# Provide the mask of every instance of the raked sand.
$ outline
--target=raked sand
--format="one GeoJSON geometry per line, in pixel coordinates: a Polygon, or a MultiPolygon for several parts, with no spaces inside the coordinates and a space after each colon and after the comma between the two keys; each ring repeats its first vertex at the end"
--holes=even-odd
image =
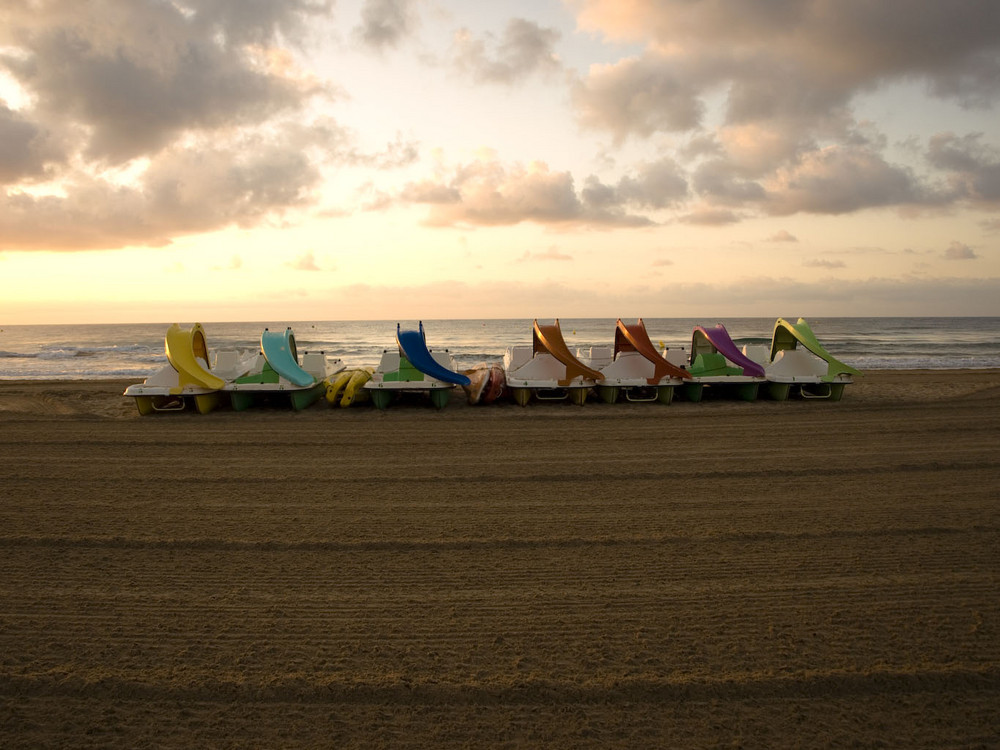
{"type": "Polygon", "coordinates": [[[0,382],[0,747],[819,747],[995,747],[1000,745],[1000,372],[994,371],[873,372],[848,388],[843,402],[621,404],[468,407],[458,396],[442,412],[411,403],[379,413],[367,408],[138,416],[119,382],[0,382]]]}

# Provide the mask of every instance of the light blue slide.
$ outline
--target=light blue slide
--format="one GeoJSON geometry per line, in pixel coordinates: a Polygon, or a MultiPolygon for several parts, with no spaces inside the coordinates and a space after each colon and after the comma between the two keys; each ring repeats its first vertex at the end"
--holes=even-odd
{"type": "Polygon", "coordinates": [[[448,369],[435,360],[426,345],[426,340],[422,320],[419,324],[419,330],[401,330],[398,323],[396,339],[401,353],[417,370],[426,375],[446,383],[464,386],[470,385],[471,381],[466,375],[448,369]]]}
{"type": "Polygon", "coordinates": [[[293,332],[290,327],[282,332],[272,332],[265,328],[261,336],[261,349],[267,362],[276,373],[298,387],[307,387],[316,383],[316,379],[299,365],[296,346],[293,332]]]}

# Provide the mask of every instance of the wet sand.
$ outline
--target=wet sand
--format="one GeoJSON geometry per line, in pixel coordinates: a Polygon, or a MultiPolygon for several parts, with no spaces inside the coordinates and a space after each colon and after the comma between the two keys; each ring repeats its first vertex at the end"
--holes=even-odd
{"type": "Polygon", "coordinates": [[[997,747],[1000,739],[1000,371],[909,372],[873,372],[849,388],[842,402],[618,404],[468,407],[457,393],[445,411],[410,403],[379,413],[367,408],[139,416],[118,382],[0,382],[0,747],[535,747],[779,747],[786,746],[997,747]]]}

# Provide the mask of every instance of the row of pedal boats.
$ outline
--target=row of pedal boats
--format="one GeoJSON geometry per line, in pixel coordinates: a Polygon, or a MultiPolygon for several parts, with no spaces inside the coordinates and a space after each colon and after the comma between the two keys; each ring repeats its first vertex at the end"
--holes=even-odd
{"type": "Polygon", "coordinates": [[[761,396],[780,401],[793,397],[839,401],[846,386],[863,373],[835,358],[823,346],[802,317],[794,323],[778,317],[769,344],[737,345],[723,325],[694,327],[690,349],[655,347],[641,318],[634,322],[617,321],[612,345],[568,349],[558,319],[551,323],[533,322],[531,343],[507,347],[502,362],[483,363],[461,371],[449,350],[429,347],[422,321],[416,329],[404,329],[397,323],[396,347],[384,350],[377,367],[351,368],[322,352],[298,352],[293,329],[263,331],[258,349],[209,351],[205,330],[199,323],[187,328],[172,324],[165,335],[166,365],[139,384],[128,386],[123,395],[134,399],[141,415],[192,409],[204,414],[223,404],[239,411],[264,403],[301,410],[323,400],[335,407],[369,402],[382,411],[401,398],[415,394],[425,397],[439,410],[448,404],[455,388],[462,388],[470,404],[488,404],[507,399],[523,407],[533,401],[566,400],[581,406],[593,395],[606,404],[619,401],[671,403],[675,396],[697,403],[706,392],[751,402],[761,396]]]}

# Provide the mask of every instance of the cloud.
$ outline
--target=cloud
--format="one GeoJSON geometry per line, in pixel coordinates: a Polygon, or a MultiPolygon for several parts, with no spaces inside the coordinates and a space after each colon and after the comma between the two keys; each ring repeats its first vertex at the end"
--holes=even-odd
{"type": "Polygon", "coordinates": [[[963,243],[956,241],[952,241],[947,249],[944,251],[943,256],[948,260],[954,260],[958,261],[967,260],[973,260],[978,257],[971,247],[963,243]]]}
{"type": "Polygon", "coordinates": [[[116,248],[131,245],[165,246],[180,234],[209,231],[232,225],[251,226],[271,215],[310,204],[322,177],[318,167],[307,158],[301,138],[274,142],[255,135],[232,144],[213,145],[199,144],[197,148],[172,148],[159,153],[133,184],[119,184],[83,173],[67,177],[62,191],[52,194],[35,194],[13,189],[0,194],[0,249],[31,250],[77,250],[95,248],[116,248]]]}
{"type": "Polygon", "coordinates": [[[587,179],[581,195],[585,203],[599,209],[607,209],[629,205],[641,208],[660,209],[673,205],[688,196],[688,185],[682,169],[675,161],[669,158],[663,158],[657,161],[640,165],[635,176],[627,175],[623,177],[613,186],[603,184],[598,178],[592,176],[587,179]]]}
{"type": "MultiPolygon", "coordinates": [[[[645,226],[653,223],[649,218],[626,212],[621,199],[617,198],[604,203],[594,201],[591,192],[579,197],[571,173],[551,171],[545,162],[505,165],[491,154],[433,178],[408,183],[398,194],[398,200],[407,203],[427,204],[430,208],[425,224],[440,227],[466,224],[484,226],[512,225],[527,221],[551,225],[616,226],[645,226]]],[[[641,186],[635,186],[635,195],[641,195],[641,186]]]]}
{"type": "Polygon", "coordinates": [[[315,19],[330,15],[334,4],[333,0],[282,0],[278,2],[235,0],[204,0],[195,4],[188,2],[174,2],[175,6],[180,8],[189,21],[222,34],[227,44],[234,45],[252,44],[271,45],[279,36],[299,44],[309,33],[310,25],[315,19]],[[185,11],[188,6],[191,10],[189,17],[185,11]]]}
{"type": "Polygon", "coordinates": [[[742,220],[742,216],[736,212],[726,209],[721,209],[706,207],[698,207],[679,218],[682,223],[707,226],[721,226],[729,224],[737,223],[742,220]]]}
{"type": "Polygon", "coordinates": [[[65,155],[41,126],[0,103],[0,184],[45,178],[50,170],[50,164],[65,161],[65,155]]]}
{"type": "Polygon", "coordinates": [[[937,0],[873,3],[862,0],[803,0],[791,3],[750,0],[736,4],[716,1],[662,0],[572,0],[581,28],[602,33],[613,39],[646,43],[648,52],[672,61],[674,70],[686,71],[682,79],[699,84],[699,91],[725,83],[729,86],[729,121],[827,111],[847,101],[851,95],[889,80],[924,79],[935,96],[954,99],[968,105],[994,100],[1000,91],[1000,61],[995,54],[1000,46],[1000,13],[992,3],[970,0],[942,3],[937,0]]]}
{"type": "Polygon", "coordinates": [[[697,97],[699,88],[697,82],[688,80],[676,70],[671,61],[647,56],[630,58],[611,65],[593,66],[588,75],[574,84],[571,96],[580,122],[585,127],[610,131],[619,142],[631,135],[646,137],[658,132],[675,132],[692,130],[700,125],[705,107],[697,97]]]}
{"type": "Polygon", "coordinates": [[[846,264],[840,260],[818,259],[808,259],[803,262],[803,265],[807,267],[832,269],[845,268],[846,264]]]}
{"type": "Polygon", "coordinates": [[[518,18],[509,21],[499,41],[489,34],[477,39],[468,29],[460,29],[454,36],[455,53],[454,62],[457,67],[477,81],[486,83],[511,84],[524,79],[534,73],[556,72],[561,68],[553,48],[560,36],[557,30],[541,27],[530,21],[518,18]]]}
{"type": "Polygon", "coordinates": [[[573,261],[572,256],[561,252],[554,246],[551,246],[544,251],[536,252],[525,251],[517,260],[517,262],[540,261],[573,261]]]}
{"type": "Polygon", "coordinates": [[[932,202],[932,197],[926,194],[910,170],[889,164],[879,155],[864,148],[832,146],[805,155],[795,164],[779,170],[766,186],[768,191],[766,210],[774,215],[786,215],[801,212],[824,214],[841,214],[868,208],[932,202]]]}
{"type": "Polygon", "coordinates": [[[242,259],[239,255],[233,255],[230,260],[229,263],[224,266],[216,265],[212,267],[212,270],[217,271],[233,271],[241,269],[243,264],[242,259]]]}
{"type": "Polygon", "coordinates": [[[306,109],[315,98],[333,96],[332,90],[297,68],[289,49],[306,42],[312,20],[329,14],[332,3],[295,0],[280,3],[209,0],[190,6],[177,2],[101,0],[86,4],[43,0],[35,3],[5,4],[0,12],[0,69],[23,90],[23,110],[0,105],[0,211],[0,247],[14,250],[112,248],[134,245],[166,246],[178,234],[209,231],[233,224],[246,227],[311,203],[325,164],[367,161],[380,168],[413,161],[415,147],[399,139],[379,155],[357,152],[352,134],[331,120],[305,117],[306,109]]]}
{"type": "Polygon", "coordinates": [[[932,142],[928,163],[951,172],[951,190],[933,186],[933,175],[920,175],[885,158],[888,140],[873,124],[857,120],[852,108],[857,97],[895,83],[924,82],[930,95],[966,106],[991,106],[1000,101],[1000,8],[975,0],[941,4],[938,0],[874,3],[863,0],[803,0],[792,3],[749,0],[735,4],[712,0],[568,0],[577,13],[579,27],[613,40],[644,45],[642,51],[610,64],[593,66],[574,81],[570,96],[580,125],[608,132],[619,144],[628,138],[648,140],[663,134],[686,134],[688,141],[677,153],[693,162],[690,185],[708,206],[736,208],[781,215],[799,212],[844,214],[869,208],[944,205],[963,199],[994,204],[1000,197],[1000,157],[975,137],[932,142]],[[710,104],[723,103],[718,124],[708,117],[710,104]]]}
{"type": "Polygon", "coordinates": [[[767,238],[767,241],[772,242],[786,242],[797,243],[798,239],[787,231],[782,229],[767,238]]]}
{"type": "Polygon", "coordinates": [[[992,205],[1000,204],[1000,150],[982,142],[982,133],[974,133],[960,137],[950,133],[939,133],[930,139],[927,152],[928,161],[935,167],[949,172],[951,182],[958,194],[974,201],[992,205]]]}
{"type": "Polygon", "coordinates": [[[762,202],[766,197],[766,192],[762,185],[755,181],[743,179],[732,163],[722,159],[715,159],[701,163],[695,171],[692,180],[694,190],[706,200],[716,205],[738,206],[748,202],[762,202]]]}
{"type": "Polygon", "coordinates": [[[259,3],[209,2],[187,15],[175,3],[106,1],[86,4],[42,2],[37,9],[16,5],[0,18],[0,41],[19,52],[0,57],[0,63],[33,98],[36,118],[53,131],[73,132],[83,141],[81,151],[87,158],[117,164],[158,151],[185,134],[252,125],[303,106],[311,97],[324,92],[321,86],[307,76],[297,77],[287,69],[278,49],[269,47],[281,30],[291,33],[301,24],[300,14],[320,13],[321,9],[305,2],[259,3]]]}
{"type": "MultiPolygon", "coordinates": [[[[288,311],[288,300],[282,300],[283,310],[304,319],[320,314],[349,319],[360,309],[378,309],[386,319],[416,319],[417,311],[434,309],[436,317],[460,319],[478,318],[486,308],[498,317],[517,318],[531,317],[552,318],[642,316],[648,319],[659,317],[704,317],[714,321],[725,317],[838,316],[848,310],[858,316],[967,315],[995,315],[996,299],[1000,297],[1000,278],[971,279],[963,278],[874,278],[863,280],[834,279],[806,282],[783,277],[760,276],[725,284],[672,282],[643,284],[616,291],[599,290],[590,285],[576,286],[557,282],[527,283],[523,281],[472,283],[444,281],[418,286],[384,286],[361,284],[326,289],[310,307],[288,311]]],[[[530,325],[524,333],[530,343],[530,325]]]]}
{"type": "Polygon", "coordinates": [[[313,252],[309,251],[286,263],[287,266],[295,270],[302,271],[321,271],[320,267],[317,264],[313,252]]]}
{"type": "Polygon", "coordinates": [[[361,10],[361,24],[355,28],[354,33],[365,45],[378,50],[396,47],[416,29],[419,20],[415,12],[413,0],[365,0],[361,10]]]}

